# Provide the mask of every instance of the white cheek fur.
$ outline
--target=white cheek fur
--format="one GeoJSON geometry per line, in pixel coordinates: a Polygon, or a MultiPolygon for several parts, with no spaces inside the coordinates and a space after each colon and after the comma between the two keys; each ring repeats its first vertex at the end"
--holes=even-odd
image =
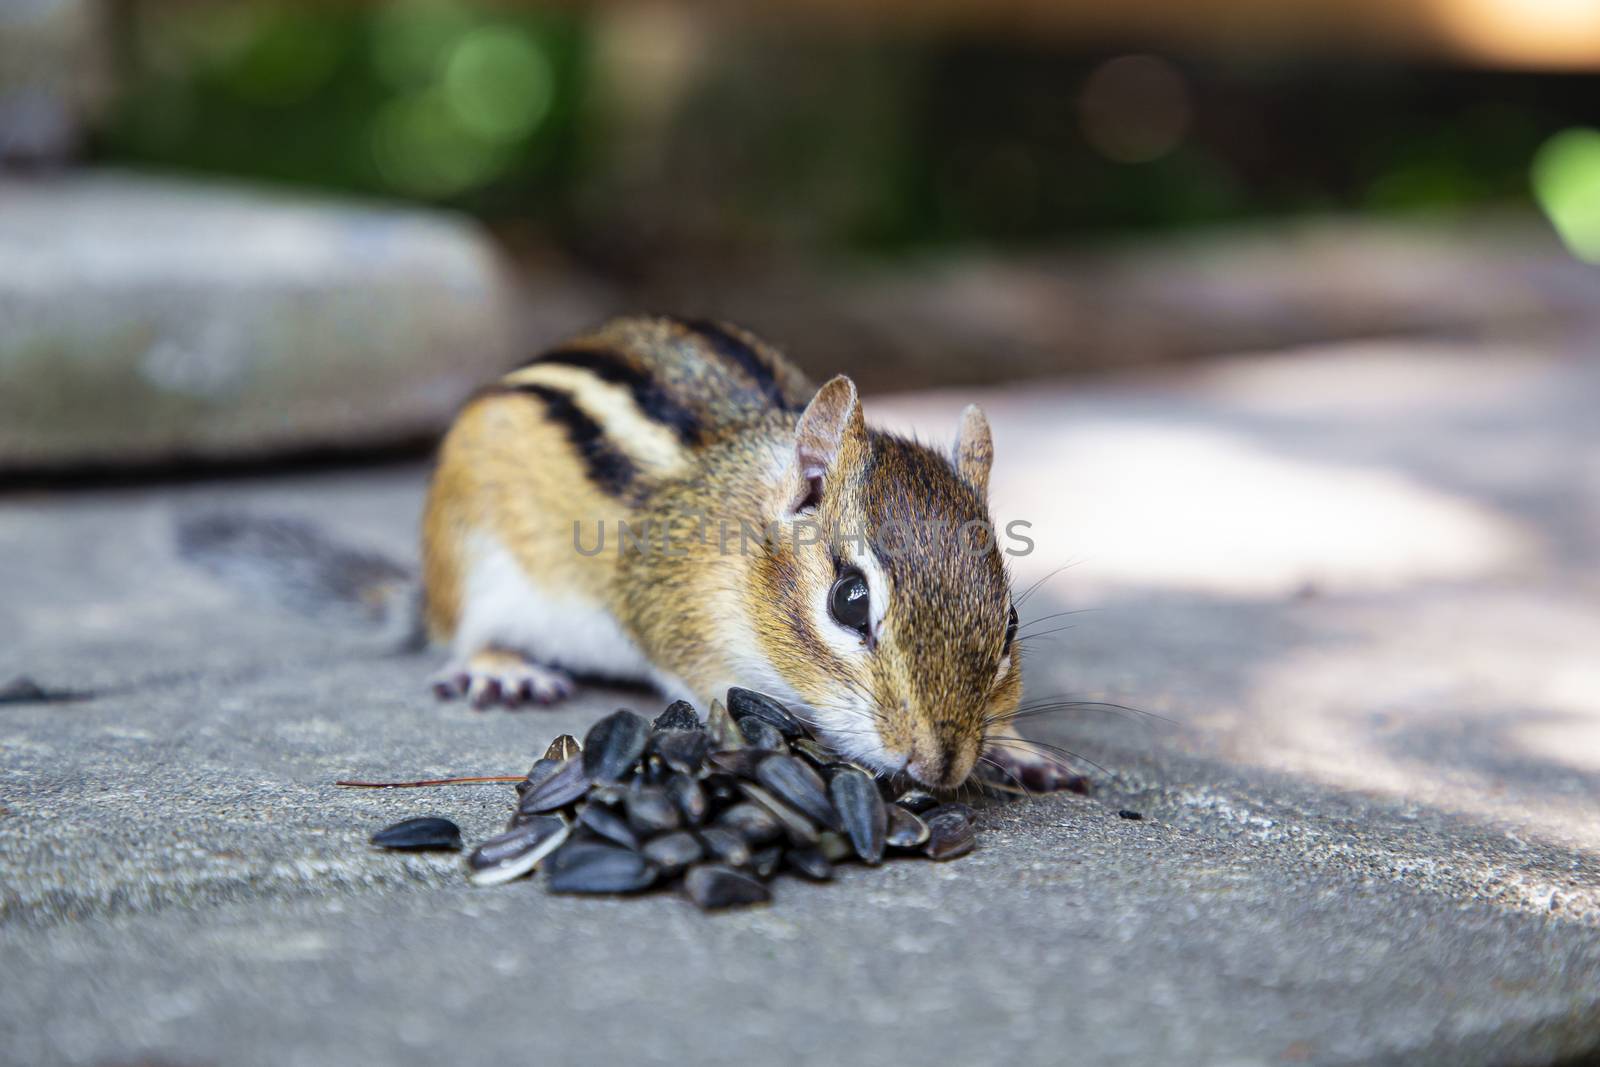
{"type": "MultiPolygon", "coordinates": [[[[837,750],[851,758],[885,772],[896,772],[904,767],[908,754],[888,751],[876,726],[876,707],[868,694],[841,683],[832,700],[811,707],[815,723],[837,750]]],[[[864,667],[872,653],[865,640],[833,620],[824,595],[811,604],[812,626],[843,663],[864,667]]],[[[876,559],[870,553],[848,554],[846,561],[863,573],[869,589],[869,629],[875,640],[882,630],[888,598],[886,578],[876,559]]]]}

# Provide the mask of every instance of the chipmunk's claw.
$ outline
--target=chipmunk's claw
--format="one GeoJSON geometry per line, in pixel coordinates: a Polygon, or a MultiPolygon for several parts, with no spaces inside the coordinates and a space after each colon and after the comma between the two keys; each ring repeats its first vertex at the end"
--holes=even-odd
{"type": "Polygon", "coordinates": [[[1005,784],[1010,784],[1028,793],[1070,792],[1085,794],[1089,792],[1089,780],[1048,754],[1004,748],[988,750],[983,757],[992,766],[988,769],[1005,784]]]}
{"type": "Polygon", "coordinates": [[[443,702],[457,698],[466,692],[471,679],[467,671],[448,667],[433,675],[429,683],[436,697],[443,702]]]}
{"type": "Polygon", "coordinates": [[[571,695],[575,688],[572,678],[561,671],[533,663],[516,653],[493,651],[475,654],[463,664],[453,664],[434,675],[431,684],[435,695],[443,701],[465,697],[472,707],[480,710],[498,705],[510,708],[526,704],[547,705],[571,695]]]}

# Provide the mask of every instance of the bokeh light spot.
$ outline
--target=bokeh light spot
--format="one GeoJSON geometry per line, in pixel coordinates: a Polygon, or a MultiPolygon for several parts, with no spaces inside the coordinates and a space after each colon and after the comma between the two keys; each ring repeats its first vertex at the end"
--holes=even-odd
{"type": "Polygon", "coordinates": [[[477,23],[472,12],[449,0],[401,0],[383,7],[375,24],[372,55],[375,70],[386,83],[399,88],[416,88],[432,82],[439,76],[449,49],[477,23]]]}
{"type": "Polygon", "coordinates": [[[472,134],[461,126],[452,107],[437,90],[400,96],[384,106],[372,128],[370,145],[373,159],[385,181],[401,191],[422,196],[448,196],[465,191],[494,177],[504,167],[504,158],[497,146],[472,134]]]}
{"type": "Polygon", "coordinates": [[[1563,131],[1550,138],[1536,153],[1532,167],[1532,183],[1536,198],[1558,234],[1575,256],[1587,262],[1600,262],[1600,129],[1575,128],[1563,131]]]}
{"type": "Polygon", "coordinates": [[[554,81],[550,61],[529,36],[508,28],[488,26],[471,31],[458,41],[448,57],[443,83],[445,98],[461,123],[473,132],[491,140],[505,142],[520,140],[532,132],[550,109],[554,81]]]}
{"type": "Polygon", "coordinates": [[[1089,75],[1079,99],[1080,121],[1085,137],[1099,153],[1117,162],[1130,163],[1150,162],[1177,149],[1188,129],[1191,112],[1189,91],[1181,72],[1171,63],[1158,57],[1146,55],[1126,55],[1104,62],[1089,75]]]}

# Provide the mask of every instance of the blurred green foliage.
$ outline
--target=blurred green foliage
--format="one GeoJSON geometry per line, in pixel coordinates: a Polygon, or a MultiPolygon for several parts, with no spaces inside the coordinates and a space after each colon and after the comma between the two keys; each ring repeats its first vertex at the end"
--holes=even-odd
{"type": "Polygon", "coordinates": [[[1575,255],[1588,262],[1600,262],[1600,129],[1575,128],[1560,132],[1543,146],[1534,161],[1534,187],[1541,204],[1557,231],[1575,255]]]}
{"type": "MultiPolygon", "coordinates": [[[[1019,41],[843,36],[818,29],[693,21],[688,72],[638,51],[599,62],[619,14],[458,0],[400,0],[370,5],[275,2],[211,5],[129,0],[124,91],[101,148],[112,159],[446,203],[493,218],[531,218],[574,248],[618,269],[703,248],[897,249],[953,243],[1033,244],[1129,230],[1157,230],[1262,216],[1324,211],[1437,212],[1529,198],[1530,164],[1542,144],[1566,127],[1600,121],[1595,79],[1298,59],[1152,60],[1118,64],[1116,51],[1094,54],[1019,41]]],[[[1574,148],[1544,167],[1539,203],[1574,214],[1585,166],[1574,148]]]]}
{"type": "Polygon", "coordinates": [[[507,8],[473,8],[443,0],[408,0],[387,5],[314,7],[290,4],[135,5],[128,65],[132,74],[106,138],[106,154],[135,161],[341,189],[443,200],[491,196],[496,189],[538,190],[560,187],[574,115],[584,38],[580,22],[569,15],[507,8]]]}

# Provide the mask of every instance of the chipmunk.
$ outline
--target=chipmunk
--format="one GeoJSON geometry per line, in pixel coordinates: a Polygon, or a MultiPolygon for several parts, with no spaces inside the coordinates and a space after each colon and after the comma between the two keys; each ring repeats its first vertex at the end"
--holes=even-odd
{"type": "Polygon", "coordinates": [[[881,773],[902,772],[934,789],[962,784],[982,754],[1032,789],[1058,788],[1068,774],[1043,758],[985,744],[1015,713],[1021,693],[1016,612],[999,546],[959,549],[955,531],[988,518],[986,496],[993,451],[989,424],[976,405],[965,409],[948,453],[866,426],[854,382],[838,375],[816,389],[770,345],[732,324],[629,316],[528,361],[470,400],[442,441],[426,504],[423,531],[425,620],[432,639],[452,645],[452,660],[433,680],[441,699],[464,697],[476,705],[555,702],[573,691],[572,674],[644,681],[703,708],[733,685],[766,692],[788,702],[839,750],[881,773]],[[868,536],[891,527],[900,539],[892,552],[868,536]]]}

